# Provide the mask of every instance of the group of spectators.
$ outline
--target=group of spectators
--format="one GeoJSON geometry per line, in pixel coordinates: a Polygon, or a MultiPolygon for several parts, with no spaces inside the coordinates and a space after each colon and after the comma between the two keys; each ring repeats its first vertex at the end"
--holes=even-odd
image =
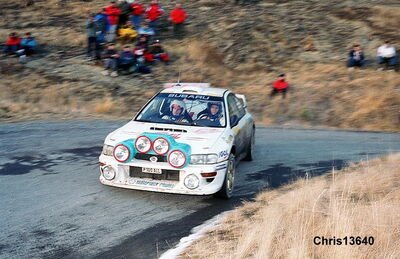
{"type": "Polygon", "coordinates": [[[21,38],[16,32],[11,32],[13,33],[10,33],[6,41],[5,46],[2,52],[6,55],[15,55],[19,57],[21,61],[26,60],[26,57],[31,55],[35,53],[37,48],[38,43],[37,43],[36,39],[32,36],[30,32],[25,33],[25,36],[21,38]]]}
{"type": "MultiPolygon", "coordinates": [[[[118,2],[112,1],[97,14],[91,14],[86,24],[88,42],[87,49],[87,55],[90,60],[101,61],[104,65],[103,75],[117,76],[119,72],[128,72],[151,73],[150,65],[158,61],[168,64],[170,59],[168,54],[163,47],[158,39],[160,28],[161,18],[165,15],[165,11],[159,4],[157,0],[152,0],[147,7],[138,1],[133,1],[119,0],[118,2]]],[[[173,25],[173,36],[179,39],[183,37],[184,33],[184,26],[187,16],[180,3],[176,3],[175,8],[170,12],[168,21],[173,25]]]]}
{"type": "MultiPolygon", "coordinates": [[[[381,70],[385,68],[392,70],[395,70],[398,63],[398,58],[395,47],[389,42],[391,41],[387,41],[377,49],[377,54],[378,64],[383,65],[379,69],[381,70]]],[[[354,44],[348,55],[347,65],[349,68],[360,67],[360,68],[365,65],[366,61],[362,48],[359,44],[354,44]]]]}
{"type": "MultiPolygon", "coordinates": [[[[377,49],[377,59],[379,66],[380,64],[379,70],[387,69],[391,70],[395,70],[398,64],[398,57],[395,47],[389,42],[391,41],[387,41],[377,49]]],[[[359,44],[355,44],[352,48],[348,54],[347,67],[352,69],[355,67],[361,67],[365,65],[366,61],[362,48],[359,44]]],[[[282,98],[285,98],[289,87],[285,74],[280,74],[276,80],[272,83],[272,89],[270,93],[271,98],[277,94],[282,94],[282,98]]]]}

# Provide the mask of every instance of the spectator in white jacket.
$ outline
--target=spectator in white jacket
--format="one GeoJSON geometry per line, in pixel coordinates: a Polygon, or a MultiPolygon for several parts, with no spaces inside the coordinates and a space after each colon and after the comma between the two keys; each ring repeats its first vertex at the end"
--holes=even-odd
{"type": "Polygon", "coordinates": [[[378,48],[377,53],[378,60],[379,64],[384,64],[388,67],[390,67],[395,68],[397,64],[397,59],[396,50],[394,46],[389,43],[391,42],[387,41],[382,45],[378,48]]]}

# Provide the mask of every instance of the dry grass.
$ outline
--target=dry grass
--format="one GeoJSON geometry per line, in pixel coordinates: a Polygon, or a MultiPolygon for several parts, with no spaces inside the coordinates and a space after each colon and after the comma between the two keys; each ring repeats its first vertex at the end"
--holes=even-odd
{"type": "Polygon", "coordinates": [[[312,258],[396,258],[400,252],[400,154],[394,154],[384,158],[363,162],[358,165],[353,165],[340,172],[308,180],[300,180],[282,190],[268,191],[260,194],[255,202],[249,203],[229,214],[223,222],[215,229],[209,232],[207,236],[198,241],[182,254],[179,258],[312,258]],[[329,238],[342,238],[346,236],[373,236],[375,240],[374,245],[362,245],[358,246],[342,245],[313,245],[314,236],[323,236],[329,238]]]}

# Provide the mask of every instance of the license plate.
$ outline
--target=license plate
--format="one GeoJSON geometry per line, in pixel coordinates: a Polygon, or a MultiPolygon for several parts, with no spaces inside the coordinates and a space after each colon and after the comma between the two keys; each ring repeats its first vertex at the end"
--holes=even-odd
{"type": "Polygon", "coordinates": [[[142,168],[142,172],[144,173],[157,174],[162,174],[162,169],[156,168],[142,168]]]}

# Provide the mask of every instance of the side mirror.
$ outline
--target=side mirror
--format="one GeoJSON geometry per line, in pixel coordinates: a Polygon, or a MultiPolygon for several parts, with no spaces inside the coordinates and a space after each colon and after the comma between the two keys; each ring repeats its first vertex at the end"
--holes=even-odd
{"type": "Polygon", "coordinates": [[[230,117],[230,122],[231,128],[237,125],[239,121],[238,116],[236,115],[232,115],[234,116],[230,117]]]}

